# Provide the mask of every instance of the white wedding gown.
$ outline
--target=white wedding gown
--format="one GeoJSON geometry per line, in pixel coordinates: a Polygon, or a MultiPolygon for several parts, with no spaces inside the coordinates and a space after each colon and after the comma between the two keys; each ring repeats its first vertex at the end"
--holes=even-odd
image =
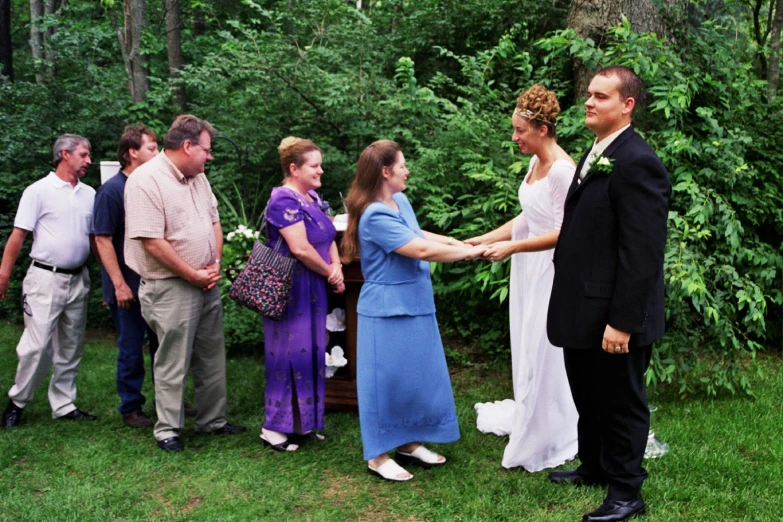
{"type": "MultiPolygon", "coordinates": [[[[553,250],[512,255],[510,290],[510,328],[514,400],[475,404],[478,429],[483,432],[511,436],[505,449],[502,464],[506,468],[521,466],[531,472],[558,466],[574,458],[577,452],[577,426],[578,416],[572,398],[565,371],[562,349],[550,345],[546,331],[547,313],[554,275],[553,255],[553,250]]],[[[535,155],[531,160],[528,172],[519,190],[519,199],[523,212],[514,221],[513,240],[533,237],[561,227],[566,194],[576,169],[566,160],[556,160],[546,177],[531,184],[526,183],[536,160],[535,155]]]]}

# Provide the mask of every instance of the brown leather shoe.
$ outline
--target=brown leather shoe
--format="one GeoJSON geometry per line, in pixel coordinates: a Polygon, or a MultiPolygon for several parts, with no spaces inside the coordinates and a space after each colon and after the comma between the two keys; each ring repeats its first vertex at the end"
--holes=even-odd
{"type": "Polygon", "coordinates": [[[128,415],[123,418],[124,424],[130,427],[135,428],[148,428],[154,425],[153,421],[145,414],[141,410],[135,411],[128,415]]]}

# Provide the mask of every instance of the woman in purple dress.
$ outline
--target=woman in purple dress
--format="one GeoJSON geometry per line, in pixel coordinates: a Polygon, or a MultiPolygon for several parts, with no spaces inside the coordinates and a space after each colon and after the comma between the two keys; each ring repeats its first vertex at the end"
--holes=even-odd
{"type": "Polygon", "coordinates": [[[265,420],[260,438],[276,451],[294,451],[299,448],[288,436],[308,434],[313,437],[324,438],[316,432],[324,427],[325,367],[327,296],[327,281],[339,293],[344,291],[343,276],[335,239],[336,230],[323,210],[327,207],[314,191],[321,186],[322,158],[319,148],[309,140],[287,137],[278,146],[284,178],[282,186],[273,188],[266,212],[270,247],[280,244],[281,255],[293,255],[301,263],[295,273],[286,316],[278,321],[264,318],[265,356],[265,420]]]}

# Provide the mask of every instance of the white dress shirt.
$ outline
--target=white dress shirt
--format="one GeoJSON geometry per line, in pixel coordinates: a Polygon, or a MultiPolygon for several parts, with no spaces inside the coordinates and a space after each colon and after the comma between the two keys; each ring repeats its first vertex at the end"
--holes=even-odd
{"type": "Polygon", "coordinates": [[[620,129],[601,140],[600,142],[596,139],[588,156],[583,165],[579,175],[580,182],[587,174],[592,164],[597,158],[603,154],[603,153],[615,139],[631,125],[629,124],[620,129]]]}

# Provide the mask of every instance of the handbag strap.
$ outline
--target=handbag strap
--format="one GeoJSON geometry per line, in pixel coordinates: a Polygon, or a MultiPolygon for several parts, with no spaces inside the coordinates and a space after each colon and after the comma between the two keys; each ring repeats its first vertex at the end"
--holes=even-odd
{"type": "MultiPolygon", "coordinates": [[[[270,239],[269,228],[269,222],[267,218],[267,213],[269,206],[269,201],[264,209],[262,213],[261,221],[257,228],[258,231],[264,230],[265,243],[268,245],[270,239]]],[[[280,244],[285,241],[281,233],[278,240],[274,248],[275,253],[279,254],[280,244]]],[[[297,200],[300,205],[300,211],[304,212],[306,219],[311,217],[305,213],[301,200],[298,197],[297,200]]]]}
{"type": "MultiPolygon", "coordinates": [[[[268,202],[263,211],[261,221],[257,228],[258,232],[263,230],[264,239],[264,243],[268,245],[270,240],[269,223],[267,219],[266,214],[269,206],[268,202]]],[[[276,254],[280,255],[280,247],[281,243],[285,241],[281,233],[273,250],[276,254]]]]}

